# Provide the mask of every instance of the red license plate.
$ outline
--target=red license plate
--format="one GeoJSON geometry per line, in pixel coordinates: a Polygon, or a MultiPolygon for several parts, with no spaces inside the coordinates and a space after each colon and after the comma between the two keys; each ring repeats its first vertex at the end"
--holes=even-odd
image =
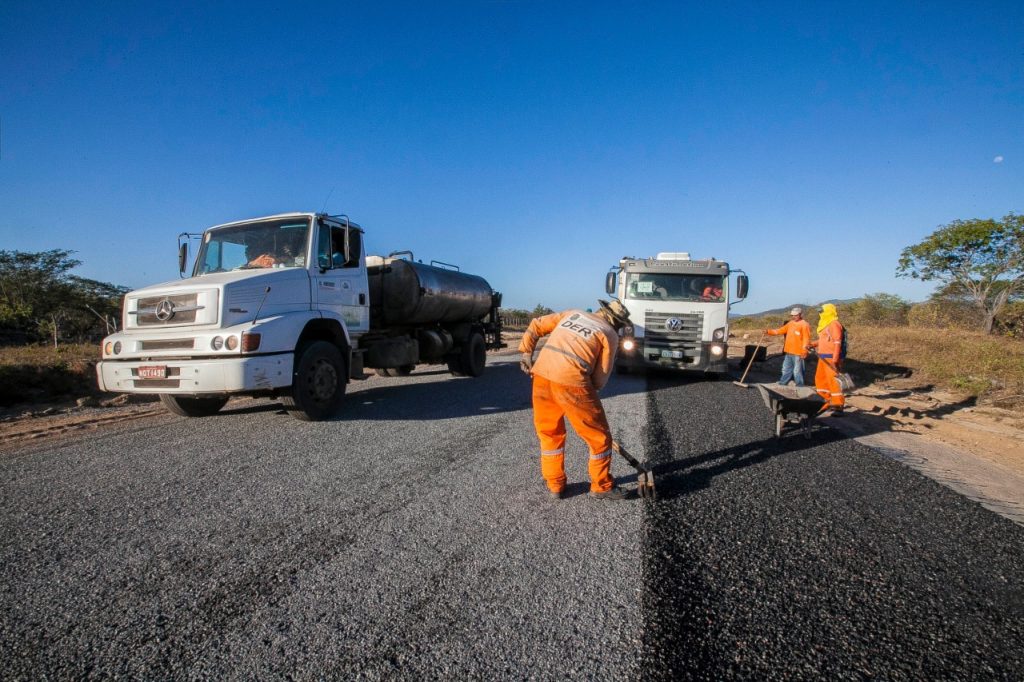
{"type": "Polygon", "coordinates": [[[140,366],[138,369],[138,377],[141,379],[165,379],[167,376],[167,366],[140,366]]]}

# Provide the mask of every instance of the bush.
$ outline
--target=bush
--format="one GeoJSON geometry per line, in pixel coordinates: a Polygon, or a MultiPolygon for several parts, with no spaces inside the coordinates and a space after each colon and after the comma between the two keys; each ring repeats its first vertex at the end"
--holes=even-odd
{"type": "Polygon", "coordinates": [[[1018,339],[1024,339],[1024,301],[1015,301],[1007,304],[996,319],[994,327],[995,332],[999,334],[1018,339]]]}
{"type": "Polygon", "coordinates": [[[943,329],[975,330],[980,327],[982,319],[982,313],[974,306],[962,301],[940,300],[934,300],[912,306],[907,317],[909,326],[916,327],[943,329]]]}
{"type": "Polygon", "coordinates": [[[865,296],[858,300],[844,306],[845,310],[840,310],[840,317],[845,323],[878,326],[902,326],[907,324],[911,304],[897,295],[878,293],[865,296]]]}

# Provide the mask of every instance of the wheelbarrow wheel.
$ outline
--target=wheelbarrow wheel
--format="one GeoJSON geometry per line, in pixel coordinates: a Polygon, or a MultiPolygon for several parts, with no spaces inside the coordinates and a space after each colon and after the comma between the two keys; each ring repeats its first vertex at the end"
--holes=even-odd
{"type": "Polygon", "coordinates": [[[777,437],[781,437],[782,433],[783,426],[786,420],[784,416],[781,412],[776,412],[775,435],[777,437]]]}

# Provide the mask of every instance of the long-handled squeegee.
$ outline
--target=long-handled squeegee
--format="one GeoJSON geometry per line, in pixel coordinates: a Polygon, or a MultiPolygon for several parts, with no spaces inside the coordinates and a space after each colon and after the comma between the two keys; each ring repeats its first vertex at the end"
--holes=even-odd
{"type": "Polygon", "coordinates": [[[613,450],[624,458],[638,472],[637,479],[637,489],[638,495],[642,498],[653,500],[657,498],[655,487],[653,474],[650,470],[643,466],[618,443],[613,441],[612,446],[613,450]]]}

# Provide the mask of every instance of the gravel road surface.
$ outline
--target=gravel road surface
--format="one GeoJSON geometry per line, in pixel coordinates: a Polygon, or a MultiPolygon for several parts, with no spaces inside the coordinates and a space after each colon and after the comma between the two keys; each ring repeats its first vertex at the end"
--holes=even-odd
{"type": "MultiPolygon", "coordinates": [[[[1024,668],[1024,529],[822,425],[810,438],[773,439],[769,416],[756,393],[722,382],[615,376],[604,395],[617,438],[637,455],[656,463],[660,501],[605,502],[587,498],[585,445],[572,435],[567,452],[571,497],[551,500],[540,479],[529,405],[529,383],[511,357],[493,357],[480,379],[458,379],[429,368],[404,377],[353,383],[343,417],[327,423],[298,423],[267,401],[237,401],[216,417],[189,420],[168,415],[20,451],[0,458],[0,664],[5,679],[126,677],[231,679],[276,678],[744,679],[834,677],[1019,679],[1024,668]]],[[[635,478],[621,461],[613,469],[627,488],[635,478]]]]}

